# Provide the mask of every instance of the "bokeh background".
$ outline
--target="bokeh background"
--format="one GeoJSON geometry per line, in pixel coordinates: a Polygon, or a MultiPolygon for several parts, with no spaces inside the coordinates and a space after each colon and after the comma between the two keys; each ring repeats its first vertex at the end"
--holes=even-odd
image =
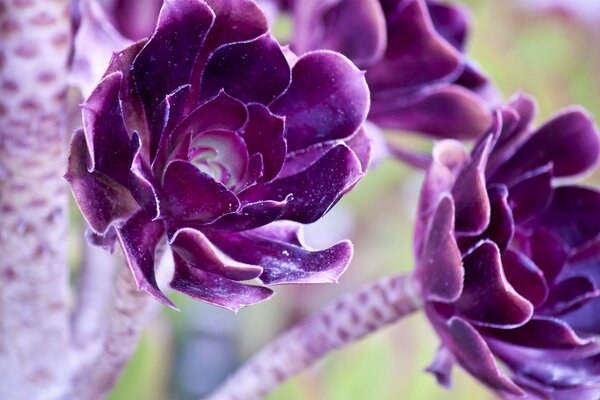
{"type": "MultiPolygon", "coordinates": [[[[141,341],[139,349],[110,396],[110,400],[183,400],[199,398],[221,382],[255,351],[284,329],[349,290],[387,275],[408,272],[413,266],[411,240],[414,210],[423,174],[409,169],[394,160],[385,160],[373,169],[357,188],[322,221],[308,228],[306,232],[307,241],[315,247],[325,247],[344,237],[350,237],[355,245],[355,258],[338,285],[279,287],[276,296],[269,301],[240,311],[238,315],[173,294],[172,298],[183,311],[177,312],[166,309],[154,319],[141,341]]],[[[534,95],[539,101],[538,124],[563,107],[573,104],[583,104],[596,118],[600,117],[600,9],[598,0],[518,0],[508,1],[464,0],[464,4],[471,9],[472,23],[469,54],[489,73],[505,98],[520,90],[534,95]]],[[[493,395],[458,368],[454,369],[452,390],[441,389],[425,371],[439,343],[423,315],[417,314],[329,356],[314,367],[285,384],[269,396],[267,400],[313,400],[494,399],[493,395]]],[[[427,151],[432,144],[416,139],[407,133],[389,132],[395,139],[427,151]]],[[[289,20],[283,19],[273,28],[278,37],[285,38],[290,28],[289,20]]],[[[599,172],[586,179],[600,183],[599,172]]],[[[78,218],[74,211],[74,225],[78,218]]]]}

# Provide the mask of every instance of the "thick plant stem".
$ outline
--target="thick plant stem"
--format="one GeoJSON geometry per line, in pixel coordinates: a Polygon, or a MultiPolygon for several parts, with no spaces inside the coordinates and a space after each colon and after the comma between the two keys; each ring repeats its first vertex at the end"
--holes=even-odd
{"type": "Polygon", "coordinates": [[[284,381],[302,371],[332,351],[356,341],[377,330],[404,317],[420,308],[420,301],[407,275],[383,279],[356,292],[348,294],[316,314],[301,322],[270,343],[250,359],[217,390],[204,400],[254,400],[261,399],[284,381]]]}
{"type": "Polygon", "coordinates": [[[64,383],[67,371],[58,360],[64,360],[69,340],[67,236],[68,212],[68,198],[66,185],[62,177],[65,171],[67,147],[66,114],[67,62],[71,45],[70,19],[67,10],[68,0],[0,0],[0,377],[0,399],[32,399],[53,398],[53,391],[64,383]]]}

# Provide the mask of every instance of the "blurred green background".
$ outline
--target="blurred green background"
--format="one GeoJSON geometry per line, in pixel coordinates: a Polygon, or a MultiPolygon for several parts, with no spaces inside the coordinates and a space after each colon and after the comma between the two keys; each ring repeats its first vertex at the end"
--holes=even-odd
{"type": "MultiPolygon", "coordinates": [[[[241,362],[287,326],[345,291],[384,276],[409,271],[413,265],[411,249],[412,221],[422,174],[410,170],[396,162],[387,160],[373,170],[324,222],[308,229],[307,238],[314,234],[316,246],[325,246],[342,237],[350,237],[355,245],[355,259],[338,285],[308,286],[290,288],[280,287],[272,300],[243,310],[236,316],[230,312],[190,301],[180,296],[172,296],[183,312],[177,313],[166,309],[152,324],[143,338],[139,349],[109,399],[180,400],[196,398],[224,379],[241,362]]],[[[560,109],[571,104],[581,104],[598,118],[600,110],[600,30],[563,16],[526,11],[514,1],[469,0],[464,2],[473,12],[469,54],[490,74],[505,98],[519,90],[533,94],[539,101],[540,112],[537,121],[541,122],[560,109]]],[[[438,342],[423,315],[414,315],[401,322],[331,355],[314,367],[282,386],[267,399],[272,400],[361,400],[438,399],[495,399],[492,395],[457,367],[453,373],[453,387],[449,391],[438,387],[433,377],[423,371],[432,359],[438,342]]]]}

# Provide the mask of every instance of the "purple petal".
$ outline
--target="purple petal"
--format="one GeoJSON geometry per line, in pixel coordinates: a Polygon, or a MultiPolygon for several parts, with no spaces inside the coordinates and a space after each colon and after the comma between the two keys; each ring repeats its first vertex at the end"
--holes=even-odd
{"type": "Polygon", "coordinates": [[[114,0],[110,2],[103,1],[106,3],[112,3],[111,9],[116,26],[125,36],[135,40],[150,36],[155,26],[163,1],[161,0],[114,0]]]}
{"type": "Polygon", "coordinates": [[[305,0],[294,9],[294,26],[293,47],[299,54],[316,49],[330,49],[344,54],[360,66],[371,65],[381,59],[384,53],[386,45],[386,23],[381,6],[378,0],[348,0],[334,2],[330,4],[315,0],[305,0]],[[352,20],[352,24],[347,23],[352,20]]]}
{"type": "Polygon", "coordinates": [[[499,368],[490,349],[484,340],[474,327],[466,321],[459,317],[454,317],[448,322],[447,329],[447,333],[449,337],[446,345],[452,352],[461,366],[486,385],[505,396],[524,396],[523,391],[508,378],[499,368]]]}
{"type": "Polygon", "coordinates": [[[253,154],[258,153],[262,155],[264,170],[263,180],[268,182],[277,176],[283,165],[286,154],[287,147],[284,135],[284,118],[273,115],[267,108],[260,104],[250,104],[248,108],[249,117],[248,122],[243,131],[243,136],[247,146],[249,154],[253,154]]]}
{"type": "Polygon", "coordinates": [[[486,228],[490,222],[491,208],[486,186],[486,182],[484,172],[487,160],[493,139],[492,135],[489,135],[480,142],[472,152],[471,159],[463,168],[457,177],[454,185],[452,189],[452,195],[455,201],[456,213],[456,228],[457,232],[473,235],[481,234],[486,228]]]}
{"type": "Polygon", "coordinates": [[[470,91],[457,85],[435,87],[423,95],[410,96],[409,101],[403,97],[380,99],[374,95],[372,108],[369,116],[370,120],[385,128],[415,131],[439,138],[474,139],[482,134],[492,124],[492,113],[488,106],[477,96],[470,91]]]}
{"type": "Polygon", "coordinates": [[[249,188],[240,194],[240,198],[246,202],[253,202],[263,200],[283,201],[289,195],[293,196],[283,218],[303,223],[310,223],[316,221],[323,215],[346,193],[352,188],[363,175],[360,163],[356,156],[347,146],[340,144],[330,150],[321,158],[303,171],[293,175],[278,179],[266,184],[259,184],[249,188]]]}
{"type": "Polygon", "coordinates": [[[204,302],[226,308],[235,312],[244,307],[250,305],[269,299],[274,294],[271,290],[265,287],[246,285],[226,278],[220,275],[207,272],[188,266],[184,260],[176,254],[174,254],[175,264],[175,274],[170,284],[172,288],[191,297],[204,302]]]}
{"type": "Polygon", "coordinates": [[[451,385],[451,369],[454,364],[454,360],[453,356],[449,350],[445,346],[440,346],[437,350],[433,361],[426,370],[427,372],[431,373],[435,376],[438,383],[439,384],[449,389],[451,385]]]}
{"type": "Polygon", "coordinates": [[[149,154],[150,142],[147,122],[142,102],[135,88],[132,75],[131,66],[135,58],[146,43],[146,40],[142,40],[122,50],[113,54],[110,64],[104,76],[120,71],[123,77],[119,95],[125,123],[128,132],[138,132],[142,138],[143,146],[143,152],[149,154]]]}
{"type": "Polygon", "coordinates": [[[395,91],[404,91],[424,85],[454,78],[460,71],[462,67],[462,57],[456,50],[440,36],[436,32],[425,5],[425,1],[417,0],[405,5],[399,5],[394,13],[386,18],[388,43],[383,60],[368,70],[367,76],[372,92],[395,91]]]}
{"type": "Polygon", "coordinates": [[[535,228],[525,234],[522,232],[517,235],[513,244],[530,259],[543,271],[545,279],[548,283],[553,283],[563,267],[568,257],[567,250],[563,242],[552,232],[542,228],[535,228]]]}
{"type": "Polygon", "coordinates": [[[188,162],[180,161],[172,161],[166,169],[164,181],[164,189],[169,211],[172,217],[182,221],[210,222],[221,215],[238,210],[239,202],[236,196],[221,184],[188,162]]]}
{"type": "Polygon", "coordinates": [[[467,251],[483,239],[489,239],[496,243],[499,248],[501,253],[504,253],[512,239],[515,231],[513,217],[511,209],[508,203],[508,191],[504,185],[489,185],[487,189],[490,205],[490,221],[488,226],[482,234],[474,236],[459,236],[457,241],[462,251],[467,251]]]}
{"type": "Polygon", "coordinates": [[[223,90],[230,95],[244,102],[255,102],[267,104],[277,97],[288,87],[291,75],[290,68],[283,54],[277,41],[270,34],[265,34],[251,41],[234,43],[220,47],[211,57],[206,66],[202,79],[200,94],[200,101],[213,97],[223,90]]]}
{"type": "Polygon", "coordinates": [[[91,156],[91,170],[100,172],[124,186],[128,186],[128,179],[132,161],[130,147],[130,138],[124,124],[123,115],[119,99],[119,92],[123,74],[116,72],[107,76],[101,81],[87,100],[82,104],[84,129],[89,152],[91,156]]]}
{"type": "Polygon", "coordinates": [[[600,292],[595,286],[591,280],[585,277],[572,277],[564,280],[558,283],[551,288],[548,298],[545,303],[541,306],[539,312],[548,315],[559,315],[576,309],[590,300],[599,296],[600,292]]]}
{"type": "Polygon", "coordinates": [[[558,177],[571,176],[585,172],[595,165],[600,154],[600,143],[599,134],[591,118],[582,108],[570,108],[560,113],[538,129],[492,177],[496,181],[509,182],[525,174],[529,171],[552,162],[554,176],[558,177]]]}
{"type": "Polygon", "coordinates": [[[551,202],[554,190],[552,186],[552,163],[538,168],[523,176],[519,179],[512,182],[509,188],[509,200],[514,218],[517,223],[521,223],[534,217],[546,209],[551,202]]]}
{"type": "Polygon", "coordinates": [[[294,151],[316,143],[350,136],[359,128],[365,119],[369,106],[369,91],[363,74],[347,59],[336,53],[325,51],[320,51],[304,55],[297,61],[292,70],[292,83],[285,93],[269,107],[273,113],[285,116],[286,136],[289,150],[294,151]]]}
{"type": "Polygon", "coordinates": [[[154,164],[156,156],[159,147],[163,147],[161,150],[161,154],[158,158],[163,166],[166,161],[169,143],[169,136],[171,132],[182,119],[184,114],[184,106],[190,90],[190,85],[185,85],[177,88],[173,93],[168,95],[159,105],[152,122],[150,131],[151,133],[149,147],[150,145],[150,158],[154,164]]]}
{"type": "Polygon", "coordinates": [[[586,303],[575,309],[561,316],[560,318],[570,325],[574,329],[578,332],[600,335],[600,318],[597,317],[600,315],[600,298],[591,299],[586,303]]]}
{"type": "Polygon", "coordinates": [[[373,157],[373,143],[377,138],[373,139],[372,132],[369,132],[367,127],[364,124],[357,132],[348,139],[346,141],[347,146],[355,153],[360,162],[363,172],[366,172],[371,164],[373,157]]]}
{"type": "Polygon", "coordinates": [[[245,104],[223,92],[220,92],[218,95],[202,104],[189,114],[183,120],[175,129],[172,134],[171,140],[173,144],[177,143],[190,133],[194,135],[209,130],[220,129],[224,129],[236,132],[240,130],[248,121],[248,111],[245,104]]]}
{"type": "Polygon", "coordinates": [[[101,174],[96,172],[90,173],[87,168],[89,156],[83,131],[78,129],[73,138],[70,147],[68,167],[65,177],[70,186],[78,206],[87,222],[94,231],[102,234],[106,232],[112,223],[125,219],[132,215],[139,207],[129,191],[124,187],[101,174]]]}
{"type": "Polygon", "coordinates": [[[572,349],[590,344],[594,340],[590,339],[583,339],[577,335],[570,326],[561,320],[549,317],[535,316],[523,326],[511,330],[499,329],[484,329],[485,334],[492,336],[496,339],[521,346],[543,349],[572,349]]]}
{"type": "Polygon", "coordinates": [[[283,217],[289,204],[290,198],[287,198],[282,202],[268,200],[247,204],[240,208],[237,212],[224,215],[210,224],[205,226],[206,228],[222,230],[240,231],[254,229],[266,225],[283,217]]]}
{"type": "Polygon", "coordinates": [[[415,271],[415,276],[420,283],[422,297],[427,301],[435,301],[448,302],[455,301],[460,296],[463,286],[464,269],[462,265],[461,254],[454,238],[454,206],[450,196],[446,195],[442,197],[431,221],[420,258],[415,271]]]}
{"type": "Polygon", "coordinates": [[[493,242],[485,241],[463,258],[465,274],[463,291],[455,305],[457,310],[472,322],[482,326],[505,328],[519,326],[523,324],[531,318],[533,311],[533,306],[529,301],[517,293],[513,287],[509,284],[504,274],[498,247],[493,242]]]}
{"type": "Polygon", "coordinates": [[[538,222],[542,225],[558,234],[569,246],[576,247],[596,238],[600,235],[600,196],[600,192],[589,188],[574,186],[563,186],[555,189],[554,196],[550,205],[543,214],[537,218],[538,222]]]}
{"type": "Polygon", "coordinates": [[[428,2],[427,7],[435,29],[438,33],[458,50],[463,52],[465,48],[469,22],[468,10],[455,4],[451,5],[439,3],[428,2]]]}
{"type": "Polygon", "coordinates": [[[520,295],[526,298],[536,307],[540,305],[547,299],[549,290],[548,285],[544,277],[544,273],[540,270],[536,264],[519,251],[509,249],[502,257],[502,263],[507,280],[515,289],[520,295]]]}
{"type": "Polygon", "coordinates": [[[214,15],[211,9],[203,2],[195,0],[166,0],[160,13],[157,27],[153,35],[137,56],[132,67],[135,85],[144,105],[147,118],[151,120],[157,106],[163,101],[165,97],[180,86],[190,83],[190,75],[199,50],[206,35],[214,21],[214,15]]]}
{"type": "Polygon", "coordinates": [[[143,212],[138,212],[117,229],[118,239],[121,245],[128,266],[131,270],[138,288],[143,290],[162,303],[174,309],[178,308],[162,293],[157,284],[155,274],[155,250],[165,231],[164,226],[162,222],[152,222],[148,216],[143,212]]]}
{"type": "Polygon", "coordinates": [[[263,235],[254,234],[252,230],[239,233],[229,233],[211,232],[207,234],[210,240],[222,251],[237,261],[263,267],[264,271],[260,278],[267,285],[301,283],[322,283],[335,282],[348,266],[352,255],[352,246],[348,241],[341,242],[325,250],[314,251],[298,245],[268,238],[263,235]]]}
{"type": "Polygon", "coordinates": [[[170,240],[170,246],[185,263],[188,267],[202,270],[205,272],[216,274],[235,281],[250,280],[254,279],[260,276],[263,271],[261,267],[224,260],[212,243],[200,231],[188,228],[184,228],[177,231],[170,240]]]}

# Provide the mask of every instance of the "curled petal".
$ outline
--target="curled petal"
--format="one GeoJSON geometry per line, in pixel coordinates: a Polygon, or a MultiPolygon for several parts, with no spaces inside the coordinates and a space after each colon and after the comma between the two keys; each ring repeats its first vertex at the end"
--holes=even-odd
{"type": "Polygon", "coordinates": [[[537,130],[515,153],[508,161],[503,164],[493,176],[494,181],[509,182],[514,179],[518,178],[529,171],[553,162],[553,174],[557,177],[562,177],[575,175],[585,172],[595,165],[600,155],[600,140],[598,131],[594,124],[592,119],[583,109],[575,108],[570,108],[557,115],[537,130]]]}
{"type": "Polygon", "coordinates": [[[468,31],[469,20],[468,11],[463,7],[457,5],[453,5],[431,2],[426,5],[436,31],[449,42],[458,50],[462,52],[465,48],[468,31]]]}
{"type": "Polygon", "coordinates": [[[456,77],[462,68],[462,58],[459,52],[436,33],[426,7],[424,0],[411,0],[397,6],[395,12],[386,18],[387,26],[388,44],[383,60],[368,70],[367,77],[371,89],[375,92],[392,91],[404,91],[417,88],[425,83],[429,84],[441,81],[448,81],[456,77]]]}
{"type": "Polygon", "coordinates": [[[163,101],[165,97],[179,87],[189,83],[193,66],[204,39],[214,21],[214,14],[207,4],[202,1],[192,0],[166,0],[160,13],[157,27],[151,38],[137,56],[132,66],[133,75],[136,88],[141,97],[146,113],[147,118],[151,120],[157,106],[163,101]]]}
{"type": "Polygon", "coordinates": [[[260,104],[250,104],[248,108],[249,117],[248,122],[243,131],[243,136],[250,154],[258,153],[262,155],[262,159],[264,164],[264,170],[263,181],[269,181],[276,177],[283,165],[287,150],[287,147],[284,135],[284,118],[274,115],[264,106],[260,104]]]}
{"type": "Polygon", "coordinates": [[[529,258],[542,270],[546,281],[550,284],[554,282],[563,268],[568,257],[568,253],[564,243],[557,235],[550,231],[540,227],[536,227],[526,234],[521,233],[515,237],[514,245],[529,258]]]}
{"type": "Polygon", "coordinates": [[[437,350],[433,361],[426,370],[427,372],[431,373],[435,376],[438,383],[444,387],[449,388],[451,384],[451,371],[454,364],[454,358],[451,352],[444,346],[440,346],[437,350]]]}
{"type": "Polygon", "coordinates": [[[229,260],[226,262],[209,240],[200,231],[188,228],[184,228],[177,231],[170,240],[169,245],[185,263],[188,267],[202,270],[206,272],[220,275],[228,279],[238,281],[255,279],[260,276],[263,271],[262,267],[238,263],[229,260]]]}
{"type": "Polygon", "coordinates": [[[224,214],[232,212],[239,208],[239,202],[236,196],[220,183],[188,162],[182,161],[174,161],[169,164],[165,173],[164,191],[168,202],[169,211],[174,217],[183,221],[194,221],[207,223],[224,214]]]}
{"type": "Polygon", "coordinates": [[[537,218],[537,222],[543,226],[553,231],[557,234],[569,245],[573,247],[577,247],[597,238],[600,234],[600,192],[594,189],[576,186],[565,186],[554,189],[554,196],[550,205],[543,214],[537,218]]]}
{"type": "Polygon", "coordinates": [[[454,206],[450,195],[445,195],[441,199],[431,221],[421,256],[414,274],[420,284],[422,297],[427,301],[434,301],[449,302],[457,300],[462,291],[463,285],[464,270],[462,266],[461,254],[454,238],[454,206]]]}
{"type": "Polygon", "coordinates": [[[124,186],[128,186],[128,177],[132,161],[130,149],[130,138],[124,123],[123,114],[119,99],[119,93],[123,76],[119,71],[106,76],[98,85],[87,100],[82,104],[84,129],[91,161],[90,169],[104,174],[124,186]]]}
{"type": "Polygon", "coordinates": [[[369,116],[370,120],[385,128],[415,131],[439,138],[453,138],[461,140],[477,138],[492,124],[492,114],[490,109],[481,98],[470,91],[458,85],[443,85],[432,89],[423,94],[417,94],[410,97],[410,101],[387,98],[379,98],[374,93],[372,106],[369,116]]]}
{"type": "Polygon", "coordinates": [[[508,328],[524,325],[531,317],[533,313],[533,306],[529,301],[517,293],[507,280],[504,274],[498,247],[492,242],[485,241],[463,258],[465,272],[464,287],[461,295],[455,304],[457,310],[472,322],[478,325],[491,327],[508,328]]]}
{"type": "Polygon", "coordinates": [[[277,97],[288,87],[290,80],[290,68],[281,50],[278,42],[269,34],[265,34],[251,41],[228,44],[217,49],[208,62],[203,75],[200,93],[200,100],[211,98],[223,90],[230,95],[244,102],[255,102],[267,104],[277,97]]]}
{"type": "Polygon", "coordinates": [[[484,172],[487,160],[493,139],[493,135],[489,135],[481,141],[473,151],[471,156],[471,160],[466,164],[458,175],[455,183],[452,189],[452,195],[455,201],[456,213],[456,231],[463,233],[473,235],[481,234],[489,224],[491,212],[491,208],[486,186],[486,182],[484,172]]]}
{"type": "Polygon", "coordinates": [[[153,222],[142,210],[129,219],[122,226],[117,228],[117,235],[123,251],[127,264],[132,272],[138,288],[145,291],[162,303],[174,309],[178,308],[162,293],[157,284],[156,280],[154,267],[155,263],[155,252],[158,244],[165,232],[164,226],[162,222],[153,222]]]}
{"type": "Polygon", "coordinates": [[[87,165],[89,156],[83,131],[79,129],[72,139],[69,156],[68,168],[65,178],[69,183],[75,199],[85,219],[94,231],[102,234],[106,232],[111,224],[125,219],[131,216],[139,207],[131,194],[126,188],[97,172],[88,172],[87,165]]]}
{"type": "Polygon", "coordinates": [[[540,305],[547,299],[549,290],[548,284],[544,278],[544,273],[540,270],[536,264],[519,251],[509,249],[502,257],[502,264],[504,268],[504,272],[508,281],[515,289],[519,294],[526,298],[536,307],[540,305]]]}
{"type": "Polygon", "coordinates": [[[531,171],[517,180],[512,182],[509,191],[509,201],[514,218],[517,223],[521,223],[539,214],[545,210],[551,202],[554,191],[552,184],[552,163],[531,171]]]}
{"type": "Polygon", "coordinates": [[[303,223],[314,222],[327,212],[342,196],[354,186],[363,174],[360,163],[356,156],[347,146],[340,144],[330,150],[314,164],[297,174],[277,179],[269,183],[252,186],[240,194],[240,199],[246,202],[253,202],[263,200],[283,201],[288,196],[293,195],[283,218],[303,223]]]}
{"type": "Polygon", "coordinates": [[[219,249],[234,259],[238,261],[263,267],[264,271],[260,277],[261,281],[268,285],[297,283],[318,283],[337,282],[338,277],[346,270],[352,255],[352,245],[348,242],[341,242],[327,249],[318,251],[310,250],[300,245],[272,239],[261,233],[257,234],[251,231],[236,233],[209,232],[208,236],[219,249]]]}
{"type": "Polygon", "coordinates": [[[282,201],[271,201],[273,200],[260,201],[244,205],[237,212],[224,215],[210,224],[206,225],[206,229],[212,229],[238,231],[253,229],[263,226],[282,218],[286,211],[291,198],[291,195],[282,201]]]}
{"type": "Polygon", "coordinates": [[[339,54],[327,51],[319,51],[304,55],[297,61],[292,70],[292,81],[287,91],[274,101],[270,108],[273,113],[286,116],[286,138],[289,150],[294,151],[319,142],[350,137],[364,122],[369,106],[369,91],[363,74],[348,60],[339,54]]]}
{"type": "Polygon", "coordinates": [[[600,292],[591,280],[585,277],[572,277],[561,281],[553,286],[546,301],[541,307],[539,312],[546,315],[560,315],[566,312],[576,309],[590,300],[598,297],[600,292]]]}
{"type": "Polygon", "coordinates": [[[506,396],[517,396],[521,397],[525,394],[517,385],[500,370],[489,347],[482,337],[470,323],[459,317],[453,317],[448,321],[446,332],[448,339],[445,344],[453,353],[459,363],[474,376],[489,387],[506,396]]]}
{"type": "Polygon", "coordinates": [[[226,308],[235,312],[244,307],[250,305],[269,299],[274,293],[268,288],[243,284],[226,278],[220,275],[211,273],[195,268],[189,266],[178,254],[174,254],[175,266],[175,273],[170,285],[173,289],[203,302],[226,308]]]}

